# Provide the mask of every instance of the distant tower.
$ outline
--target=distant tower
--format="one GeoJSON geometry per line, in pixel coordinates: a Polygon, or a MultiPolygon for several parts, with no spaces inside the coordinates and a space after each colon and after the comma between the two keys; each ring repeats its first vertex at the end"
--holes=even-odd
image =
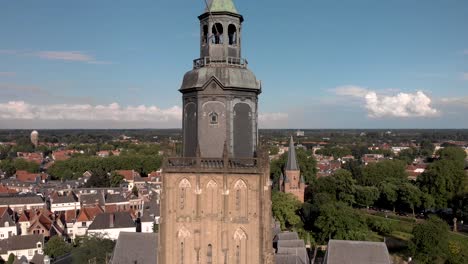
{"type": "Polygon", "coordinates": [[[162,170],[164,188],[161,195],[161,212],[159,252],[158,263],[168,264],[273,264],[272,232],[271,188],[269,160],[265,152],[257,150],[257,103],[261,84],[247,67],[247,62],[241,58],[241,25],[243,18],[238,12],[231,0],[212,0],[203,14],[199,16],[201,35],[201,58],[194,61],[193,69],[185,74],[180,90],[183,95],[183,157],[170,157],[165,160],[162,170]]]}
{"type": "Polygon", "coordinates": [[[39,135],[38,131],[34,130],[35,131],[32,131],[30,136],[31,142],[36,148],[37,148],[39,141],[39,135]]]}
{"type": "Polygon", "coordinates": [[[280,180],[280,191],[287,193],[291,193],[295,195],[299,201],[304,202],[304,195],[306,186],[304,178],[301,174],[297,159],[296,151],[294,145],[293,137],[291,135],[289,146],[288,159],[286,165],[284,169],[284,174],[281,175],[280,180]]]}

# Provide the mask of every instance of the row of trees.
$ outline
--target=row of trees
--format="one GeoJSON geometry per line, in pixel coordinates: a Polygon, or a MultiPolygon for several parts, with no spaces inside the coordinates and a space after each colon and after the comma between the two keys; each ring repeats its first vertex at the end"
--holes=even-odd
{"type": "Polygon", "coordinates": [[[129,155],[112,156],[105,158],[82,156],[77,157],[64,161],[57,161],[48,169],[48,173],[55,178],[62,179],[76,179],[82,176],[85,171],[102,170],[106,172],[111,172],[117,170],[134,170],[142,174],[149,174],[150,172],[158,170],[161,166],[162,162],[162,156],[157,155],[127,154],[129,155]]]}
{"type": "Polygon", "coordinates": [[[7,177],[10,177],[14,175],[17,170],[25,170],[29,172],[34,173],[39,172],[40,167],[39,164],[32,162],[27,161],[23,159],[6,159],[0,161],[0,170],[6,173],[7,177]]]}
{"type": "Polygon", "coordinates": [[[98,236],[92,236],[78,237],[73,244],[67,243],[61,237],[55,236],[49,239],[44,248],[44,253],[54,259],[70,253],[71,255],[72,263],[87,263],[91,260],[95,263],[107,263],[115,245],[114,241],[98,236]]]}

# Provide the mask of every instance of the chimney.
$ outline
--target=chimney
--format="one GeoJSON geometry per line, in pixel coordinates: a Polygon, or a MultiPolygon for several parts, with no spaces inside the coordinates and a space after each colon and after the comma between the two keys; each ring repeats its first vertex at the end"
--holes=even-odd
{"type": "Polygon", "coordinates": [[[109,221],[110,225],[109,223],[110,228],[114,228],[114,223],[115,217],[114,213],[111,213],[109,216],[109,221]]]}

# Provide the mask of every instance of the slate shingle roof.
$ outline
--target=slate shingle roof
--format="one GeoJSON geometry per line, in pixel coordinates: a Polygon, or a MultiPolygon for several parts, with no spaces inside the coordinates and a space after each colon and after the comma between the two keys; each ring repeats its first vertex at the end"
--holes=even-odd
{"type": "Polygon", "coordinates": [[[0,206],[3,205],[9,205],[28,204],[40,204],[44,203],[42,197],[35,195],[16,195],[14,196],[4,196],[0,197],[0,206]]]}
{"type": "Polygon", "coordinates": [[[158,233],[140,233],[120,232],[114,251],[114,254],[112,258],[112,263],[115,264],[142,263],[148,263],[157,264],[158,233]]]}
{"type": "Polygon", "coordinates": [[[43,248],[44,242],[44,237],[41,233],[40,235],[31,235],[13,236],[7,239],[1,240],[0,241],[0,254],[6,254],[8,250],[19,250],[37,248],[37,242],[41,242],[43,248]]]}
{"type": "Polygon", "coordinates": [[[88,229],[89,230],[109,229],[114,228],[125,228],[136,227],[136,226],[129,212],[115,212],[113,213],[103,213],[98,215],[91,224],[88,229]],[[112,223],[111,218],[113,219],[113,227],[111,223],[111,221],[112,223]]]}
{"type": "Polygon", "coordinates": [[[297,161],[296,151],[294,145],[293,137],[291,135],[289,146],[288,157],[286,165],[285,170],[291,170],[291,171],[295,170],[299,170],[298,162],[297,161]]]}
{"type": "Polygon", "coordinates": [[[389,253],[386,245],[382,242],[349,241],[333,240],[329,240],[328,248],[325,259],[325,264],[359,263],[362,264],[391,264],[389,253]]]}

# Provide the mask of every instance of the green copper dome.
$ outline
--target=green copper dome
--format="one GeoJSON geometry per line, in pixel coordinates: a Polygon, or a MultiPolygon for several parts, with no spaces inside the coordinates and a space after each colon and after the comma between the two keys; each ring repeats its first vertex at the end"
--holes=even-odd
{"type": "Polygon", "coordinates": [[[238,14],[238,12],[232,0],[211,0],[211,2],[209,5],[209,10],[205,10],[207,13],[208,11],[215,12],[229,12],[233,13],[238,14]]]}

